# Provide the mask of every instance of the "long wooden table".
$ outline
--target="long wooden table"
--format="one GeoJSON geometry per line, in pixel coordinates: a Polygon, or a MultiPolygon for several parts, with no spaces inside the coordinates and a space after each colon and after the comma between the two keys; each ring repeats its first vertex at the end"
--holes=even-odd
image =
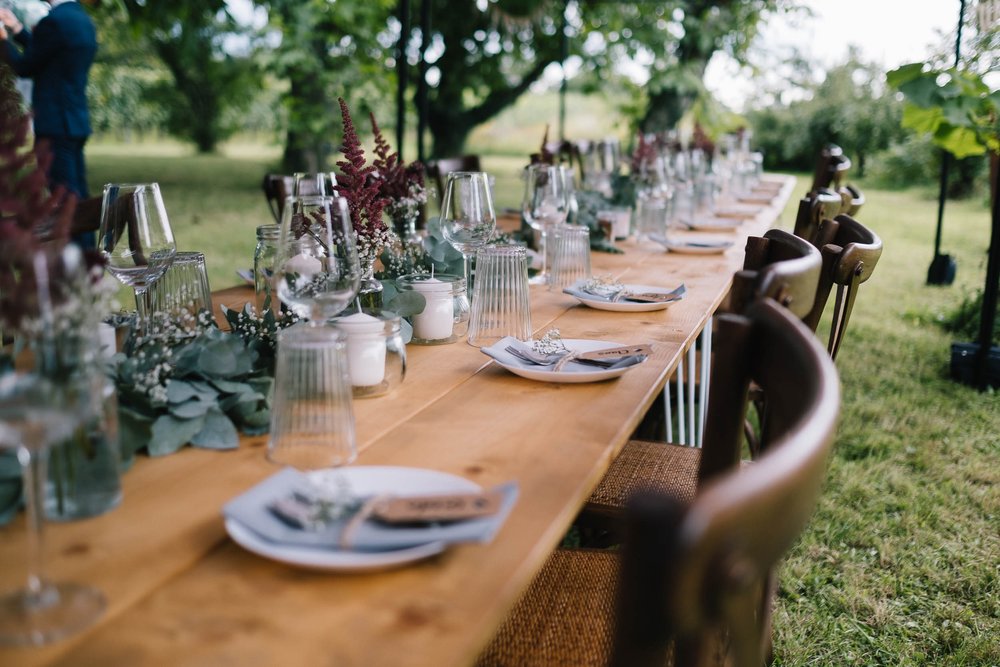
{"type": "MultiPolygon", "coordinates": [[[[686,298],[663,312],[609,313],[583,307],[562,293],[532,287],[532,325],[537,333],[557,326],[565,337],[653,344],[650,361],[609,382],[577,385],[539,383],[515,377],[466,344],[430,347],[408,346],[407,380],[388,396],[355,402],[360,465],[382,464],[431,468],[460,475],[486,486],[513,479],[520,483],[520,499],[493,543],[455,546],[430,559],[381,573],[347,574],[313,572],[278,564],[244,551],[226,537],[220,511],[224,503],[276,471],[264,458],[265,437],[244,437],[237,451],[217,452],[189,448],[160,460],[141,457],[123,478],[125,497],[121,506],[107,515],[82,522],[49,526],[46,545],[52,577],[91,583],[106,592],[110,607],[95,628],[50,647],[0,650],[0,665],[434,665],[469,665],[563,535],[583,502],[653,402],[680,359],[725,296],[733,271],[741,266],[743,239],[772,227],[791,193],[794,179],[770,176],[784,185],[772,204],[733,235],[736,244],[722,256],[670,255],[654,244],[622,243],[625,255],[593,254],[594,274],[612,273],[625,282],[688,287],[686,298]]],[[[23,518],[0,531],[0,589],[12,589],[23,582],[25,551],[23,518]]],[[[219,292],[220,301],[236,307],[252,297],[244,287],[219,292]]]]}

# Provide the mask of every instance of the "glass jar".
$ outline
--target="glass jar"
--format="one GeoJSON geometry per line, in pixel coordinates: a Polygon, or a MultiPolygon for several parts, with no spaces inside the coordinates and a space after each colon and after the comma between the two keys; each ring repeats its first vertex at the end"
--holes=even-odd
{"type": "Polygon", "coordinates": [[[390,311],[375,311],[363,310],[339,316],[331,320],[334,326],[345,334],[349,373],[354,398],[366,398],[386,395],[404,380],[406,369],[405,345],[401,332],[401,321],[398,315],[390,311]]]}
{"type": "Polygon", "coordinates": [[[424,308],[418,313],[411,315],[406,318],[413,328],[411,343],[425,345],[452,344],[466,335],[468,327],[470,309],[464,278],[451,274],[438,274],[434,276],[427,274],[407,274],[396,279],[396,283],[400,291],[412,291],[422,294],[425,300],[424,308]]]}
{"type": "Polygon", "coordinates": [[[271,281],[280,235],[280,227],[276,224],[267,224],[256,227],[256,235],[257,241],[254,256],[254,274],[255,302],[258,313],[262,314],[265,309],[274,306],[270,303],[271,295],[271,281]]]}

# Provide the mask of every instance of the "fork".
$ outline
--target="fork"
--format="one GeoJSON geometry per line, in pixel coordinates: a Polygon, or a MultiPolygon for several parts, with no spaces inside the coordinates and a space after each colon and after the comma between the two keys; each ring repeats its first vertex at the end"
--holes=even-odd
{"type": "Polygon", "coordinates": [[[567,362],[574,361],[582,364],[591,365],[603,368],[608,368],[618,360],[578,359],[575,352],[569,351],[563,353],[543,354],[511,346],[507,346],[504,351],[525,362],[540,366],[554,366],[554,371],[559,371],[567,362]]]}

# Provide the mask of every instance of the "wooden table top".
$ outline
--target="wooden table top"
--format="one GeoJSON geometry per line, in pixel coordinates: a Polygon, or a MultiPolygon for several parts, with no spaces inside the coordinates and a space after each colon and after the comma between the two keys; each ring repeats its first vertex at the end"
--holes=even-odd
{"type": "MultiPolygon", "coordinates": [[[[742,263],[744,237],[773,227],[789,196],[795,179],[768,176],[784,185],[772,205],[731,235],[736,244],[722,255],[698,256],[667,254],[658,245],[621,242],[624,254],[593,253],[594,274],[611,273],[624,282],[688,287],[685,299],[666,310],[642,313],[612,313],[586,308],[567,295],[532,286],[532,326],[538,334],[557,326],[565,338],[592,338],[653,345],[651,359],[618,379],[599,383],[568,385],[535,382],[509,374],[470,345],[407,346],[407,379],[388,396],[354,402],[359,452],[356,465],[393,465],[429,468],[457,474],[485,486],[517,479],[521,498],[492,543],[454,546],[437,556],[386,572],[357,574],[306,571],[270,561],[243,550],[227,537],[220,512],[225,502],[277,471],[264,457],[266,437],[243,437],[238,451],[220,452],[190,448],[156,460],[141,455],[123,478],[123,505],[103,517],[47,527],[46,550],[51,578],[91,583],[105,592],[110,606],[97,626],[50,647],[0,649],[0,665],[115,665],[469,665],[562,537],[578,510],[725,295],[733,273],[742,263]]],[[[0,531],[0,591],[22,585],[26,550],[22,517],[0,531]]],[[[247,287],[218,292],[218,301],[237,307],[253,297],[247,287]]]]}

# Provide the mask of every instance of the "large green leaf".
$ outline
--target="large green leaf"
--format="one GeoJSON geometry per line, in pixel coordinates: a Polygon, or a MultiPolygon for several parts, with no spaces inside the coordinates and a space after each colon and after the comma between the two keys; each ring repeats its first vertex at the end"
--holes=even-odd
{"type": "Polygon", "coordinates": [[[888,85],[897,89],[903,84],[920,76],[923,71],[924,63],[919,62],[905,65],[899,67],[886,73],[886,80],[888,85]]]}
{"type": "MultiPolygon", "coordinates": [[[[899,86],[899,89],[912,103],[922,107],[928,107],[937,105],[941,102],[943,88],[939,87],[934,77],[927,75],[913,79],[899,86]]],[[[953,89],[957,89],[954,84],[950,84],[953,89]]]]}
{"type": "Polygon", "coordinates": [[[912,104],[906,104],[903,111],[902,124],[905,127],[910,128],[918,132],[927,132],[931,133],[935,132],[943,120],[943,113],[940,107],[924,108],[919,107],[912,104]]]}
{"type": "Polygon", "coordinates": [[[148,444],[148,449],[150,456],[163,456],[176,452],[191,440],[193,436],[201,431],[206,419],[205,415],[192,419],[182,419],[166,414],[157,418],[153,424],[151,438],[148,444]]]}
{"type": "Polygon", "coordinates": [[[219,408],[214,408],[206,414],[202,427],[190,440],[191,444],[198,447],[213,449],[234,449],[238,447],[239,435],[231,420],[219,408]]]}
{"type": "Polygon", "coordinates": [[[962,127],[953,127],[947,128],[943,127],[933,136],[936,143],[959,159],[976,155],[981,155],[986,152],[986,148],[979,140],[977,135],[973,130],[962,127]]]}

